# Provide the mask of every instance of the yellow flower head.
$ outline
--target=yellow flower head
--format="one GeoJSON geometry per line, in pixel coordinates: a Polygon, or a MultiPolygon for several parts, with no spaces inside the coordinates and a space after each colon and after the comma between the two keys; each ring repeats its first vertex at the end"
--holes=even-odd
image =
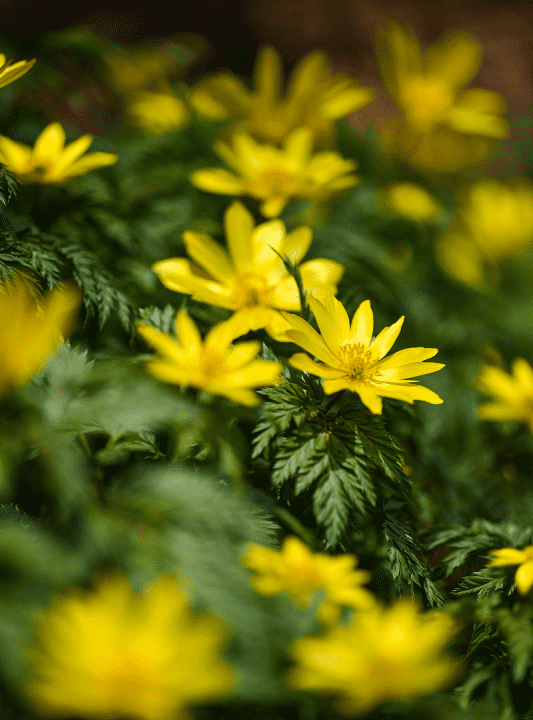
{"type": "Polygon", "coordinates": [[[35,59],[28,61],[19,61],[15,63],[6,60],[6,56],[0,53],[0,88],[4,87],[19,78],[31,69],[36,61],[35,59]]]}
{"type": "Polygon", "coordinates": [[[357,613],[349,625],[339,625],[329,630],[325,636],[318,638],[304,638],[297,641],[290,652],[298,664],[288,672],[288,682],[299,689],[337,695],[336,709],[343,714],[363,714],[384,702],[392,700],[405,701],[434,691],[452,683],[458,675],[459,666],[457,661],[442,652],[456,631],[452,619],[444,613],[420,613],[415,603],[409,598],[402,598],[389,608],[375,604],[370,609],[357,613]]]}
{"type": "Polygon", "coordinates": [[[385,205],[396,212],[417,221],[428,221],[438,219],[443,213],[442,208],[425,189],[415,183],[407,182],[396,183],[384,189],[381,193],[382,199],[385,205]]]}
{"type": "Polygon", "coordinates": [[[255,142],[248,134],[238,134],[233,139],[233,149],[220,140],[215,143],[215,149],[234,172],[219,168],[205,168],[193,172],[190,179],[193,184],[204,191],[227,195],[248,195],[261,201],[260,210],[263,215],[270,218],[278,216],[291,198],[325,200],[345,189],[355,185],[360,181],[352,173],[358,165],[355,161],[342,158],[337,152],[323,152],[312,155],[312,132],[307,128],[299,128],[286,139],[283,149],[270,145],[262,145],[255,142]]]}
{"type": "Polygon", "coordinates": [[[281,363],[255,359],[261,347],[261,343],[257,341],[243,342],[232,348],[231,341],[242,332],[238,326],[237,330],[231,320],[217,324],[208,332],[203,343],[197,327],[186,311],[179,310],[176,316],[175,327],[177,340],[151,326],[141,323],[137,324],[137,330],[144,340],[158,351],[160,356],[148,362],[147,369],[153,376],[166,383],[194,387],[215,395],[221,395],[241,404],[252,406],[259,404],[259,397],[250,389],[275,384],[280,380],[281,363]]]}
{"type": "Polygon", "coordinates": [[[127,579],[117,575],[101,578],[93,591],[75,590],[55,599],[51,607],[37,619],[37,641],[30,653],[35,676],[26,689],[28,700],[38,713],[51,717],[79,716],[98,718],[132,717],[141,720],[186,720],[190,717],[186,709],[190,705],[216,700],[228,694],[234,683],[232,670],[219,658],[221,647],[229,635],[226,627],[217,619],[208,615],[197,616],[192,613],[187,596],[178,582],[169,575],[160,577],[141,596],[134,593],[127,579]]]}
{"type": "Polygon", "coordinates": [[[373,98],[372,90],[358,86],[351,78],[341,75],[333,76],[327,56],[321,52],[314,52],[304,57],[293,72],[286,95],[282,98],[282,62],[279,54],[273,47],[263,47],[259,51],[254,70],[254,88],[251,92],[238,78],[228,73],[221,73],[198,83],[191,92],[191,103],[197,112],[215,120],[232,120],[241,131],[246,131],[255,138],[276,144],[282,142],[298,127],[305,126],[311,129],[314,140],[329,141],[335,133],[334,121],[343,118],[367,105],[373,98]]]}
{"type": "Polygon", "coordinates": [[[513,565],[519,565],[515,575],[515,580],[518,590],[521,595],[526,595],[530,590],[533,585],[533,546],[526,546],[523,550],[519,550],[512,548],[506,548],[495,550],[490,553],[495,558],[489,563],[488,567],[501,567],[513,565]]]}
{"type": "Polygon", "coordinates": [[[357,558],[351,554],[333,557],[323,553],[312,553],[306,545],[294,535],[285,539],[282,549],[278,551],[258,545],[250,545],[243,562],[249,568],[259,573],[251,579],[256,591],[262,594],[271,594],[285,592],[292,596],[293,603],[300,607],[309,605],[316,594],[316,590],[325,590],[326,599],[319,609],[318,616],[322,622],[330,624],[338,622],[342,605],[358,609],[367,609],[375,603],[375,597],[361,586],[369,581],[371,576],[368,571],[354,569],[357,565],[357,558]]]}
{"type": "Polygon", "coordinates": [[[168,53],[159,48],[139,47],[133,49],[123,50],[110,54],[106,58],[113,87],[124,95],[135,95],[144,91],[165,92],[170,89],[169,76],[172,70],[176,69],[176,60],[168,53]]]}
{"type": "Polygon", "coordinates": [[[477,387],[480,392],[493,397],[493,401],[478,407],[478,417],[483,420],[503,421],[512,420],[526,423],[533,433],[533,369],[527,361],[521,358],[516,358],[512,364],[512,371],[510,375],[498,367],[486,365],[482,367],[477,380],[477,387]]]}
{"type": "Polygon", "coordinates": [[[112,153],[100,152],[88,153],[82,157],[92,142],[94,136],[87,134],[65,146],[65,133],[60,123],[55,122],[48,125],[37,138],[33,148],[16,142],[5,136],[0,136],[0,162],[13,172],[23,184],[54,184],[61,185],[94,169],[113,164],[118,160],[118,156],[112,153]]]}
{"type": "Polygon", "coordinates": [[[372,412],[382,414],[382,397],[395,398],[412,404],[416,399],[435,404],[444,402],[434,392],[425,387],[414,384],[413,377],[438,371],[444,364],[422,362],[436,355],[438,350],[419,347],[401,350],[383,360],[400,333],[404,317],[389,327],[384,328],[373,340],[373,315],[369,300],[363,301],[354,315],[351,324],[343,306],[332,294],[324,294],[320,300],[308,295],[309,304],[322,335],[317,333],[311,325],[296,315],[282,313],[293,329],[286,333],[290,340],[317,358],[320,362],[316,362],[304,353],[297,353],[290,358],[289,362],[293,367],[324,379],[323,387],[326,395],[345,389],[358,393],[364,405],[372,412]]]}
{"type": "Polygon", "coordinates": [[[138,126],[148,133],[154,135],[160,135],[180,129],[187,125],[189,118],[189,114],[183,101],[169,93],[151,93],[143,92],[133,97],[127,106],[127,112],[132,123],[138,126]]]}
{"type": "Polygon", "coordinates": [[[60,286],[51,291],[42,300],[38,296],[34,281],[28,275],[20,273],[14,279],[0,284],[0,396],[14,387],[23,385],[48,362],[56,351],[62,339],[67,337],[74,331],[76,314],[81,300],[81,294],[75,285],[60,286]]]}
{"type": "Polygon", "coordinates": [[[463,89],[476,75],[480,67],[482,52],[480,42],[465,32],[453,32],[423,54],[416,37],[410,28],[392,23],[379,29],[378,34],[377,56],[387,91],[403,111],[406,122],[417,132],[428,133],[439,125],[461,134],[485,136],[493,138],[505,138],[509,133],[508,123],[500,116],[505,112],[505,104],[500,95],[487,89],[463,89]]]}
{"type": "MultiPolygon", "coordinates": [[[[173,258],[154,263],[153,269],[168,289],[191,295],[194,300],[234,310],[242,325],[242,334],[265,327],[269,333],[277,339],[283,340],[285,330],[290,327],[277,310],[283,309],[298,312],[301,307],[296,281],[290,276],[277,252],[290,257],[293,263],[298,263],[306,253],[313,237],[310,227],[302,226],[287,234],[285,226],[280,220],[273,220],[254,227],[253,217],[240,202],[235,202],[225,211],[224,222],[229,254],[208,235],[187,230],[183,235],[188,253],[196,265],[185,259],[173,258]]],[[[334,294],[344,269],[339,263],[325,259],[315,259],[303,263],[299,268],[304,288],[330,291],[334,294]]]]}

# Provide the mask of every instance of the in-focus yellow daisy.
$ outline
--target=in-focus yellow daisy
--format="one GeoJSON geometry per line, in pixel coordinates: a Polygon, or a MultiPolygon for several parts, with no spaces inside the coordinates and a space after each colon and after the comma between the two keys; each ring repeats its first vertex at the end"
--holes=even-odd
{"type": "Polygon", "coordinates": [[[515,582],[518,590],[521,595],[526,595],[530,590],[533,585],[533,546],[526,546],[523,550],[519,550],[512,548],[506,548],[495,550],[490,553],[495,558],[489,563],[488,567],[499,567],[519,565],[515,575],[515,582]]]}
{"type": "Polygon", "coordinates": [[[425,189],[415,183],[407,182],[401,182],[388,186],[380,191],[380,195],[383,202],[387,207],[402,215],[421,222],[435,220],[443,215],[443,209],[425,189]]]}
{"type": "Polygon", "coordinates": [[[13,279],[0,283],[0,396],[15,387],[23,385],[49,361],[57,350],[62,340],[70,335],[75,328],[76,316],[81,300],[81,292],[72,284],[56,287],[43,298],[39,297],[35,281],[25,273],[20,273],[13,279]]]}
{"type": "Polygon", "coordinates": [[[291,653],[298,664],[288,672],[288,682],[298,689],[336,695],[336,710],[344,714],[363,714],[386,701],[395,700],[406,701],[447,686],[458,677],[459,663],[443,652],[457,630],[449,615],[437,612],[422,614],[411,598],[403,598],[387,609],[376,603],[370,609],[357,613],[349,625],[338,625],[330,630],[323,637],[299,639],[293,646],[291,653]]]}
{"type": "Polygon", "coordinates": [[[118,156],[112,153],[98,152],[84,154],[92,142],[94,136],[87,134],[65,146],[66,135],[60,123],[55,122],[48,125],[36,140],[33,148],[16,142],[5,136],[0,136],[0,162],[13,172],[23,184],[64,184],[76,177],[95,169],[113,164],[118,160],[118,156]]]}
{"type": "Polygon", "coordinates": [[[333,75],[327,56],[321,52],[314,52],[303,58],[295,69],[289,83],[286,95],[282,97],[282,62],[280,54],[273,47],[262,47],[259,51],[254,70],[254,89],[250,91],[237,77],[229,73],[220,73],[199,82],[191,91],[191,104],[201,114],[216,120],[232,120],[240,132],[245,131],[257,139],[277,144],[282,142],[298,127],[305,126],[311,129],[314,140],[324,142],[333,139],[335,132],[334,122],[355,112],[371,102],[374,93],[369,89],[360,87],[353,79],[344,75],[333,75]]]}
{"type": "Polygon", "coordinates": [[[176,314],[175,327],[177,340],[155,328],[143,323],[137,323],[137,330],[146,342],[157,350],[161,356],[147,362],[147,370],[155,377],[164,382],[177,385],[194,387],[215,395],[221,395],[241,404],[252,406],[259,405],[259,398],[251,389],[275,384],[280,380],[281,364],[256,358],[261,346],[259,341],[242,342],[232,347],[232,340],[241,333],[240,326],[235,332],[235,326],[231,320],[217,324],[208,332],[203,343],[197,327],[186,311],[180,310],[176,314]]]}
{"type": "Polygon", "coordinates": [[[278,216],[292,198],[324,200],[345,189],[355,185],[360,181],[352,173],[358,165],[355,161],[342,158],[337,152],[323,152],[312,155],[312,134],[308,128],[300,128],[287,137],[283,149],[270,145],[257,143],[247,134],[238,134],[233,139],[233,149],[220,140],[215,143],[215,149],[234,172],[219,168],[205,168],[193,172],[190,179],[193,184],[204,191],[233,196],[248,195],[261,201],[260,210],[263,215],[270,218],[278,216]]]}
{"type": "Polygon", "coordinates": [[[181,129],[187,125],[189,120],[189,113],[183,101],[169,93],[150,93],[144,92],[132,97],[127,106],[127,113],[132,123],[151,135],[160,135],[181,129]]]}
{"type": "MultiPolygon", "coordinates": [[[[253,217],[240,202],[236,201],[225,211],[224,222],[229,254],[207,234],[186,231],[183,235],[187,251],[193,262],[178,257],[156,262],[153,268],[166,288],[192,296],[194,300],[234,310],[242,326],[242,334],[264,327],[276,339],[283,340],[285,330],[291,328],[278,311],[282,310],[300,311],[301,305],[296,281],[290,276],[277,252],[290,257],[293,263],[298,263],[308,250],[312,239],[312,229],[302,226],[287,234],[285,226],[280,220],[273,220],[254,227],[253,217]]],[[[344,269],[339,263],[326,259],[315,259],[302,263],[299,268],[304,288],[335,293],[344,269]]]]}
{"type": "Polygon", "coordinates": [[[480,392],[493,397],[493,401],[478,407],[478,417],[483,420],[504,421],[513,420],[527,424],[531,432],[533,432],[533,368],[525,359],[517,358],[513,360],[511,375],[497,367],[487,365],[483,366],[477,379],[477,388],[480,392]]]}
{"type": "Polygon", "coordinates": [[[355,569],[358,561],[354,555],[331,556],[325,553],[313,553],[298,537],[292,536],[285,539],[281,550],[276,550],[253,544],[249,546],[242,563],[259,574],[252,578],[252,583],[256,591],[262,594],[288,593],[297,607],[309,606],[319,589],[325,591],[326,599],[318,611],[318,617],[323,623],[334,624],[339,620],[342,605],[358,609],[369,609],[376,601],[372,593],[362,586],[370,580],[371,575],[368,571],[355,569]]]}
{"type": "Polygon", "coordinates": [[[351,324],[343,306],[332,294],[324,294],[320,300],[308,294],[308,301],[322,335],[301,317],[284,312],[282,314],[293,327],[286,334],[290,340],[304,349],[321,362],[316,362],[304,353],[297,353],[289,359],[289,364],[302,371],[324,378],[323,386],[325,394],[331,394],[344,389],[358,393],[364,405],[373,413],[382,414],[382,397],[395,398],[412,404],[416,399],[435,404],[443,403],[442,399],[428,388],[415,384],[413,377],[438,371],[444,364],[423,362],[436,354],[439,350],[419,347],[401,350],[383,359],[399,335],[404,320],[404,316],[391,326],[385,328],[373,340],[373,315],[369,299],[363,302],[354,315],[351,324]]]}
{"type": "Polygon", "coordinates": [[[233,672],[220,658],[221,647],[228,637],[228,631],[221,621],[211,616],[193,614],[186,592],[173,576],[162,576],[141,594],[136,594],[126,578],[115,574],[100,579],[92,591],[74,590],[56,598],[49,609],[39,616],[36,623],[36,641],[30,652],[34,675],[26,690],[28,701],[38,713],[49,717],[130,718],[141,720],[188,720],[191,715],[185,710],[188,706],[218,700],[228,695],[234,684],[233,672]]]}
{"type": "Polygon", "coordinates": [[[4,54],[0,53],[0,88],[4,87],[19,78],[31,69],[36,61],[35,59],[28,61],[19,61],[14,64],[12,60],[7,61],[4,54]]]}

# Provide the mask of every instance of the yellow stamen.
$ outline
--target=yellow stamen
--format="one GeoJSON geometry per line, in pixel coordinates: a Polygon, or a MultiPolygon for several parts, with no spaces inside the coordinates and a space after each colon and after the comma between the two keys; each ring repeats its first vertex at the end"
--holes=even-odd
{"type": "Polygon", "coordinates": [[[273,170],[262,173],[254,180],[253,186],[253,191],[260,197],[285,196],[290,196],[294,194],[298,180],[295,174],[280,170],[273,170]]]}
{"type": "Polygon", "coordinates": [[[348,376],[352,379],[364,382],[371,382],[378,373],[374,369],[370,350],[369,350],[361,343],[345,343],[339,350],[337,356],[348,376]]]}
{"type": "Polygon", "coordinates": [[[235,278],[232,295],[232,299],[238,308],[263,306],[262,307],[272,306],[273,302],[272,295],[274,288],[269,284],[264,276],[258,273],[250,272],[242,273],[235,278]]]}

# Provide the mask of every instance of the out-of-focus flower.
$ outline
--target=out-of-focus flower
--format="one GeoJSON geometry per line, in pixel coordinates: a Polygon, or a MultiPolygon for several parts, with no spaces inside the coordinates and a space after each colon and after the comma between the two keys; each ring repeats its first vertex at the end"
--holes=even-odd
{"type": "Polygon", "coordinates": [[[343,306],[332,294],[324,294],[320,300],[308,295],[308,301],[322,335],[300,317],[285,312],[281,313],[294,328],[286,333],[289,339],[322,362],[316,362],[304,353],[297,353],[288,360],[290,364],[300,370],[324,378],[323,387],[327,395],[344,389],[358,393],[364,405],[373,413],[382,414],[382,397],[395,398],[412,404],[416,399],[438,405],[444,401],[428,388],[416,384],[412,377],[439,371],[444,364],[422,362],[436,355],[438,350],[419,347],[401,350],[383,360],[400,333],[404,317],[389,327],[384,328],[373,340],[373,316],[369,300],[364,301],[355,313],[351,323],[343,306]]]}
{"type": "Polygon", "coordinates": [[[338,625],[329,630],[323,637],[299,639],[290,651],[298,664],[288,672],[288,682],[299,689],[336,695],[336,709],[343,714],[363,714],[386,701],[395,700],[405,701],[447,686],[458,677],[459,663],[443,652],[457,630],[451,617],[443,612],[420,613],[416,604],[409,598],[403,598],[387,609],[376,603],[369,609],[356,614],[349,625],[338,625]]]}
{"type": "Polygon", "coordinates": [[[323,152],[313,155],[311,130],[301,127],[287,138],[283,149],[270,145],[256,143],[251,137],[245,134],[236,135],[233,140],[233,149],[221,141],[215,142],[215,150],[235,172],[233,173],[221,168],[205,168],[193,172],[190,179],[193,184],[204,191],[227,195],[249,195],[261,201],[260,210],[263,215],[270,218],[278,216],[291,198],[324,200],[345,189],[355,185],[360,181],[352,173],[358,165],[355,161],[342,158],[337,152],[323,152]]]}
{"type": "Polygon", "coordinates": [[[490,265],[494,268],[502,259],[522,254],[530,250],[533,242],[533,184],[524,178],[512,178],[505,183],[489,178],[479,181],[469,188],[459,210],[459,228],[443,236],[437,246],[437,253],[442,264],[448,272],[473,286],[482,285],[485,271],[490,265]]]}
{"type": "Polygon", "coordinates": [[[338,621],[342,605],[360,610],[369,609],[376,601],[372,593],[362,586],[370,580],[370,572],[363,570],[356,570],[357,559],[354,555],[330,556],[325,553],[312,553],[306,545],[294,535],[285,539],[282,550],[275,550],[258,545],[251,544],[242,562],[249,568],[259,573],[252,578],[252,583],[256,591],[262,594],[288,593],[297,607],[309,606],[319,589],[325,591],[326,597],[318,612],[319,619],[324,623],[333,624],[338,621]]]}
{"type": "Polygon", "coordinates": [[[509,135],[509,124],[502,116],[507,109],[503,98],[495,92],[482,89],[463,89],[478,73],[482,54],[481,45],[474,37],[462,32],[454,32],[423,53],[411,28],[392,23],[378,29],[377,55],[386,89],[404,113],[401,120],[392,119],[379,123],[378,130],[386,148],[408,163],[438,172],[454,172],[483,160],[492,145],[487,139],[500,139],[509,135]]]}
{"type": "Polygon", "coordinates": [[[188,706],[220,699],[230,693],[235,681],[231,669],[220,658],[220,651],[229,634],[222,622],[208,614],[196,615],[192,613],[186,591],[172,576],[160,576],[141,596],[135,593],[126,578],[114,574],[100,579],[93,591],[77,589],[55,599],[50,608],[41,614],[36,621],[36,641],[30,652],[34,676],[27,688],[28,701],[38,713],[51,717],[77,716],[95,718],[112,718],[131,717],[140,720],[189,720],[188,706]]]}
{"type": "MultiPolygon", "coordinates": [[[[293,263],[298,263],[306,253],[312,240],[312,230],[304,225],[287,234],[285,226],[280,220],[273,220],[254,227],[253,217],[240,202],[236,201],[225,211],[224,222],[229,254],[208,235],[187,230],[183,235],[188,253],[196,265],[185,259],[173,258],[154,263],[153,268],[166,288],[186,294],[191,294],[193,299],[235,311],[234,320],[240,323],[243,335],[249,331],[264,328],[278,340],[286,340],[284,333],[290,326],[277,311],[282,310],[301,311],[301,306],[297,282],[290,276],[277,252],[282,256],[288,255],[293,263]]],[[[304,288],[335,293],[344,269],[339,263],[326,259],[315,259],[303,263],[299,268],[304,288]]]]}
{"type": "Polygon", "coordinates": [[[55,122],[50,124],[44,129],[36,140],[33,148],[16,142],[4,136],[0,136],[0,161],[24,184],[54,184],[61,185],[92,170],[113,164],[118,160],[118,156],[112,153],[96,152],[84,154],[92,142],[93,136],[89,134],[83,136],[65,146],[66,135],[60,123],[55,122]]]}
{"type": "Polygon", "coordinates": [[[15,278],[4,283],[0,283],[0,396],[14,387],[23,385],[49,361],[55,353],[62,340],[69,336],[75,328],[75,319],[82,295],[75,285],[60,286],[51,291],[43,298],[39,298],[35,281],[28,275],[19,273],[15,278]]]}
{"type": "Polygon", "coordinates": [[[144,92],[166,92],[171,89],[169,79],[171,72],[176,69],[176,61],[171,54],[164,52],[159,48],[139,47],[109,54],[105,58],[108,66],[112,85],[120,93],[124,95],[134,95],[144,92]]]}
{"type": "Polygon", "coordinates": [[[512,365],[512,371],[510,375],[498,367],[483,365],[477,380],[477,388],[480,392],[493,397],[493,402],[478,406],[478,417],[483,420],[502,421],[513,420],[527,424],[531,432],[533,432],[533,368],[524,358],[514,358],[512,365]]]}
{"type": "Polygon", "coordinates": [[[506,566],[519,565],[515,575],[515,582],[519,592],[522,595],[526,595],[530,590],[533,585],[533,546],[526,546],[523,550],[519,550],[512,548],[506,548],[495,550],[490,553],[495,558],[489,563],[488,567],[502,567],[506,566]]]}
{"type": "Polygon", "coordinates": [[[0,53],[0,88],[4,87],[19,78],[31,69],[36,61],[35,59],[28,61],[19,61],[15,63],[12,61],[7,61],[5,55],[0,53]]]}
{"type": "Polygon", "coordinates": [[[169,93],[145,93],[135,95],[127,105],[127,112],[132,123],[143,129],[147,133],[154,135],[160,135],[181,129],[187,125],[189,120],[189,113],[185,104],[182,100],[169,93]]]}
{"type": "Polygon", "coordinates": [[[147,370],[156,378],[167,383],[184,386],[191,386],[215,395],[221,395],[241,404],[252,406],[259,405],[259,397],[250,389],[276,384],[280,379],[282,364],[255,358],[262,346],[259,341],[242,342],[233,347],[231,343],[235,337],[242,334],[241,328],[230,320],[215,325],[207,334],[203,343],[197,327],[186,311],[179,310],[176,316],[175,325],[176,339],[146,324],[138,323],[137,330],[146,342],[157,350],[160,355],[147,363],[147,370]]]}
{"type": "Polygon", "coordinates": [[[232,120],[237,130],[247,132],[255,138],[273,143],[281,143],[298,127],[305,126],[310,128],[314,139],[322,142],[332,140],[335,132],[334,122],[362,108],[374,99],[371,89],[359,87],[353,79],[343,75],[333,75],[327,56],[321,52],[315,52],[304,57],[295,69],[289,83],[286,95],[282,97],[282,64],[280,54],[273,47],[263,47],[259,51],[254,70],[254,89],[250,91],[240,80],[230,73],[221,73],[201,81],[191,90],[191,103],[197,112],[214,120],[232,120]]]}
{"type": "Polygon", "coordinates": [[[443,209],[425,189],[415,183],[407,182],[401,182],[389,186],[380,191],[380,195],[383,202],[387,207],[402,215],[421,222],[435,220],[443,215],[443,209]]]}

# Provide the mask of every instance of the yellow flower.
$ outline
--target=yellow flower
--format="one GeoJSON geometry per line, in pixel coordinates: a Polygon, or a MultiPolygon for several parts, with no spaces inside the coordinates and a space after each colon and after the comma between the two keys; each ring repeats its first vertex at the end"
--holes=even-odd
{"type": "Polygon", "coordinates": [[[171,575],[161,576],[140,596],[133,591],[127,579],[117,575],[101,578],[93,591],[74,590],[57,599],[37,620],[37,641],[29,652],[35,676],[27,687],[28,700],[38,713],[51,717],[78,716],[96,718],[132,717],[141,720],[187,720],[190,716],[186,709],[190,705],[216,700],[228,694],[234,683],[232,671],[219,657],[221,646],[228,637],[227,628],[217,619],[208,615],[195,616],[191,611],[187,595],[179,583],[171,575]]]}
{"type": "Polygon", "coordinates": [[[240,332],[240,327],[235,333],[235,327],[231,320],[217,324],[208,332],[203,343],[197,327],[186,311],[179,310],[176,315],[175,326],[177,340],[151,326],[141,323],[137,323],[137,330],[144,340],[159,352],[160,356],[148,362],[147,369],[153,376],[166,383],[198,388],[212,394],[224,396],[236,402],[250,406],[259,405],[259,397],[250,389],[278,383],[282,367],[280,363],[255,359],[261,347],[261,343],[257,341],[243,342],[232,348],[231,342],[240,332]]]}
{"type": "Polygon", "coordinates": [[[35,59],[28,61],[19,61],[15,63],[6,60],[6,56],[0,53],[0,88],[4,87],[19,78],[31,69],[36,61],[35,59]]]}
{"type": "Polygon", "coordinates": [[[396,183],[382,190],[381,194],[384,204],[396,212],[417,221],[425,221],[434,220],[440,217],[443,213],[442,208],[426,190],[417,184],[409,182],[396,183]]]}
{"type": "Polygon", "coordinates": [[[458,675],[459,666],[456,660],[444,654],[443,650],[456,631],[452,619],[444,613],[420,613],[415,603],[409,598],[401,598],[389,609],[376,604],[370,609],[357,613],[349,625],[339,625],[331,629],[323,637],[299,639],[290,651],[298,664],[288,672],[288,682],[296,688],[337,695],[336,709],[343,714],[363,714],[384,702],[392,700],[405,701],[434,691],[452,683],[458,675]]]}
{"type": "Polygon", "coordinates": [[[480,43],[467,33],[455,31],[430,48],[423,55],[416,37],[410,28],[393,23],[379,29],[377,53],[386,89],[403,111],[406,122],[419,133],[429,133],[436,125],[441,125],[461,134],[469,134],[504,139],[509,133],[508,123],[500,116],[505,110],[505,104],[500,95],[487,89],[463,89],[477,74],[481,61],[482,51],[480,43]]]}
{"type": "Polygon", "coordinates": [[[43,300],[38,298],[35,283],[28,275],[20,273],[12,280],[0,284],[0,396],[14,387],[23,385],[49,361],[58,348],[62,338],[68,337],[74,331],[76,313],[81,300],[80,291],[73,285],[60,286],[48,293],[43,300]]]}
{"type": "Polygon", "coordinates": [[[373,325],[373,315],[369,300],[363,301],[354,315],[351,324],[343,306],[332,294],[324,294],[320,300],[308,295],[308,301],[322,335],[318,334],[311,325],[296,315],[282,313],[293,329],[286,333],[290,340],[320,360],[316,362],[304,353],[297,353],[290,358],[289,363],[297,369],[324,378],[324,393],[331,394],[345,389],[358,393],[364,405],[373,413],[382,414],[382,397],[395,398],[412,404],[416,400],[422,400],[437,405],[443,402],[434,392],[425,387],[414,384],[413,377],[438,371],[445,365],[438,363],[422,363],[439,351],[420,347],[401,350],[383,360],[400,333],[404,317],[389,327],[384,328],[372,341],[373,325]]]}
{"type": "Polygon", "coordinates": [[[249,195],[261,201],[260,210],[263,215],[270,218],[278,216],[291,198],[324,200],[341,191],[357,184],[359,180],[352,172],[358,166],[355,161],[342,158],[337,152],[323,152],[312,155],[312,134],[308,128],[299,128],[286,139],[283,150],[272,145],[258,144],[247,134],[238,134],[233,139],[233,149],[221,141],[215,142],[215,149],[235,174],[221,168],[205,168],[193,172],[190,179],[193,184],[204,191],[228,195],[249,195]]]}
{"type": "Polygon", "coordinates": [[[310,604],[318,590],[325,590],[326,599],[319,609],[318,616],[323,623],[335,624],[340,617],[341,606],[347,606],[358,609],[367,609],[375,603],[375,597],[362,585],[369,581],[371,576],[368,571],[354,569],[357,565],[357,558],[351,554],[333,557],[323,553],[312,553],[306,545],[294,535],[285,539],[282,549],[278,551],[257,545],[251,544],[242,563],[259,573],[251,579],[256,591],[262,594],[270,594],[285,592],[292,596],[293,603],[297,606],[305,606],[310,604]]]}
{"type": "Polygon", "coordinates": [[[478,406],[478,417],[483,420],[493,420],[497,421],[514,420],[526,423],[533,433],[533,369],[527,361],[521,358],[516,358],[512,364],[512,373],[508,374],[500,368],[486,365],[482,367],[477,380],[477,388],[482,393],[493,396],[493,402],[478,406]]]}
{"type": "Polygon", "coordinates": [[[138,126],[150,134],[161,135],[185,127],[189,119],[188,111],[183,101],[169,93],[149,93],[145,92],[134,96],[127,106],[127,111],[132,123],[138,126]]]}
{"type": "Polygon", "coordinates": [[[310,128],[315,140],[326,141],[331,140],[335,132],[334,121],[343,118],[367,105],[373,98],[372,90],[358,86],[351,78],[341,75],[333,75],[327,56],[321,52],[314,52],[303,58],[294,71],[285,97],[282,97],[282,66],[280,54],[273,47],[264,47],[259,50],[254,71],[254,88],[251,92],[238,78],[228,73],[221,73],[201,81],[191,91],[191,103],[198,112],[214,120],[231,120],[237,123],[237,127],[256,138],[277,144],[281,142],[298,127],[305,126],[310,128]]]}
{"type": "Polygon", "coordinates": [[[488,567],[500,567],[512,565],[519,565],[515,575],[515,580],[518,590],[521,595],[526,595],[530,590],[533,585],[533,546],[526,546],[523,550],[519,550],[512,548],[506,548],[495,550],[490,553],[495,558],[489,563],[488,567]]]}
{"type": "Polygon", "coordinates": [[[44,129],[35,142],[33,149],[26,145],[15,142],[7,137],[0,135],[0,162],[15,174],[23,184],[64,184],[76,177],[82,175],[94,169],[113,164],[118,160],[118,156],[112,153],[100,152],[89,153],[81,157],[92,143],[93,136],[89,134],[82,136],[65,147],[65,133],[60,123],[55,122],[50,124],[44,129]]]}
{"type": "MultiPolygon", "coordinates": [[[[284,224],[279,220],[269,221],[254,228],[253,217],[240,202],[235,202],[225,211],[224,222],[229,254],[206,234],[188,231],[183,234],[188,253],[199,268],[186,259],[174,258],[155,263],[153,269],[168,289],[191,295],[194,300],[234,310],[242,325],[242,334],[265,327],[274,338],[284,340],[284,331],[291,328],[277,310],[282,309],[298,312],[301,308],[297,284],[287,271],[281,259],[274,251],[289,256],[293,263],[299,262],[309,247],[312,237],[312,230],[304,225],[287,234],[284,224]]],[[[344,269],[339,263],[325,259],[315,259],[303,263],[299,268],[304,287],[335,292],[344,269]]]]}
{"type": "Polygon", "coordinates": [[[133,49],[123,50],[105,56],[114,88],[124,95],[135,95],[143,91],[165,92],[170,89],[169,76],[172,70],[176,68],[176,61],[167,53],[158,48],[138,47],[133,49]]]}

